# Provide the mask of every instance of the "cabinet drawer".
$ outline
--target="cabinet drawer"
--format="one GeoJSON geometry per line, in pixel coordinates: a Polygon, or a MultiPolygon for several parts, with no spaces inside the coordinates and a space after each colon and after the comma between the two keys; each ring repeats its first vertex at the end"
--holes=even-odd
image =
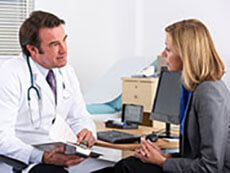
{"type": "Polygon", "coordinates": [[[125,104],[132,104],[143,105],[144,107],[144,112],[151,112],[153,103],[155,96],[155,91],[157,86],[158,80],[158,78],[135,78],[137,79],[130,78],[130,81],[129,79],[123,80],[122,87],[122,103],[125,104]]]}
{"type": "Polygon", "coordinates": [[[122,83],[122,92],[125,93],[129,94],[134,93],[138,93],[139,87],[140,89],[140,84],[138,82],[134,81],[126,81],[122,83]]]}
{"type": "Polygon", "coordinates": [[[139,89],[140,87],[138,82],[134,81],[125,81],[124,83],[123,81],[122,92],[122,103],[125,104],[138,104],[139,106],[139,89]]]}

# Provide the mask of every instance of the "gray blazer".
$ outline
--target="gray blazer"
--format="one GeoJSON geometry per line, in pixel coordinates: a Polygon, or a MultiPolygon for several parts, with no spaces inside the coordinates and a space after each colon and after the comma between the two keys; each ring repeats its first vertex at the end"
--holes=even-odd
{"type": "Polygon", "coordinates": [[[205,172],[214,173],[225,173],[230,172],[230,94],[223,81],[217,81],[215,82],[207,81],[201,83],[195,90],[191,95],[188,105],[185,120],[184,128],[181,145],[181,157],[175,158],[174,157],[166,159],[163,168],[164,172],[177,173],[207,173],[205,172]]]}

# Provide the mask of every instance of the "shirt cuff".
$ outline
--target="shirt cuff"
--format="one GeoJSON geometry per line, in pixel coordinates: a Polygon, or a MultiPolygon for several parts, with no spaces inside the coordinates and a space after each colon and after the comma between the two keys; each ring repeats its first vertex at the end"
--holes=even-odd
{"type": "Polygon", "coordinates": [[[34,147],[30,155],[29,162],[32,163],[38,163],[42,162],[42,158],[44,153],[44,151],[39,150],[35,148],[34,147]]]}

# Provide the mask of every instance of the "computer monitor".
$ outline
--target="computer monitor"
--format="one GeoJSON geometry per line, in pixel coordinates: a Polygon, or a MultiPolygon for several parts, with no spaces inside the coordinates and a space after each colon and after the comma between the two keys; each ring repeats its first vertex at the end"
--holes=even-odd
{"type": "Polygon", "coordinates": [[[179,118],[180,108],[180,104],[181,84],[181,74],[178,72],[170,72],[166,70],[162,70],[160,74],[158,85],[156,92],[155,98],[152,110],[150,117],[151,120],[156,120],[161,121],[166,123],[166,130],[165,135],[161,136],[162,137],[172,138],[172,136],[170,132],[170,124],[179,124],[180,122],[179,118]]]}
{"type": "Polygon", "coordinates": [[[139,124],[142,122],[143,116],[143,106],[141,105],[127,104],[123,104],[122,109],[122,122],[128,122],[132,123],[139,124]]]}

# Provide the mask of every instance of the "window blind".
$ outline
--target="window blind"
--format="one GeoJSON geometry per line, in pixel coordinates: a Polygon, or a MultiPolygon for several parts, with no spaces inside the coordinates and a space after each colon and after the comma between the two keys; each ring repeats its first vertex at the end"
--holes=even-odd
{"type": "Polygon", "coordinates": [[[18,55],[21,51],[20,45],[19,42],[19,29],[23,21],[27,18],[34,8],[34,0],[0,0],[0,58],[2,58],[6,56],[13,56],[18,55]]]}

